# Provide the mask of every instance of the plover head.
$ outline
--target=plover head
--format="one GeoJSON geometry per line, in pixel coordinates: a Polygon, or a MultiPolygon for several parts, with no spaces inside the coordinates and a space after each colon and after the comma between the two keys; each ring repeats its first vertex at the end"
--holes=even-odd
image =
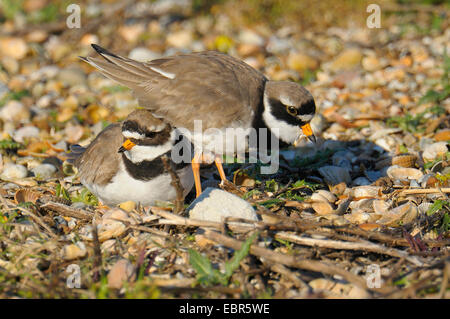
{"type": "Polygon", "coordinates": [[[311,141],[315,142],[315,137],[311,129],[310,123],[315,113],[315,104],[314,99],[310,93],[302,86],[294,82],[280,81],[267,81],[264,93],[264,105],[263,120],[269,128],[278,138],[287,143],[296,145],[300,139],[304,136],[308,137],[311,141]]]}

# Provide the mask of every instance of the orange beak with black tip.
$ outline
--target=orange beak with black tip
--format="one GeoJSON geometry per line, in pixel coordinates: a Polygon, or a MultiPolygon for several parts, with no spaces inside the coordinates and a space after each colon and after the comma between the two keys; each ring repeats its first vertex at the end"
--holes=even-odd
{"type": "Polygon", "coordinates": [[[126,151],[131,150],[136,144],[134,143],[128,139],[122,144],[123,145],[119,148],[118,153],[122,153],[126,151]]]}
{"type": "Polygon", "coordinates": [[[307,123],[301,127],[303,133],[308,139],[314,143],[316,142],[316,139],[314,135],[311,127],[309,123],[307,123]]]}
{"type": "MultiPolygon", "coordinates": [[[[308,123],[300,127],[303,133],[303,135],[307,137],[311,142],[315,143],[316,141],[316,139],[312,131],[312,129],[309,123],[308,123]]],[[[303,136],[300,135],[295,141],[293,144],[294,146],[298,146],[297,145],[303,136]]]]}

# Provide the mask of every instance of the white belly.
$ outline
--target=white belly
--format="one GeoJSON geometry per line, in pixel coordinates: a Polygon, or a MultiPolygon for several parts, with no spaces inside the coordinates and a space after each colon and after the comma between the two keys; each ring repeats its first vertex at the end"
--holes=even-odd
{"type": "MultiPolygon", "coordinates": [[[[109,184],[102,186],[85,184],[87,188],[101,200],[105,205],[114,206],[126,201],[133,201],[141,204],[145,206],[149,206],[154,205],[156,200],[165,201],[171,201],[176,199],[176,190],[171,185],[171,178],[169,174],[163,174],[147,181],[142,181],[132,178],[121,163],[120,171],[111,181],[109,184]]],[[[184,196],[186,196],[192,188],[194,182],[191,166],[187,166],[177,172],[184,190],[184,196]]]]}
{"type": "Polygon", "coordinates": [[[201,149],[204,155],[211,154],[233,156],[243,157],[249,146],[248,143],[248,139],[250,132],[253,128],[244,129],[238,128],[230,128],[225,130],[214,129],[210,129],[200,134],[192,133],[190,140],[195,147],[201,149]]]}

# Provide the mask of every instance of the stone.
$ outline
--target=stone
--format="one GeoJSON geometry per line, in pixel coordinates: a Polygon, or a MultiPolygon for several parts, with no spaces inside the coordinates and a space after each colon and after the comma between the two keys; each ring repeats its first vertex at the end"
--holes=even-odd
{"type": "Polygon", "coordinates": [[[119,208],[120,208],[128,212],[129,212],[135,209],[136,207],[136,203],[132,201],[127,201],[119,204],[119,208]]]}
{"type": "Polygon", "coordinates": [[[3,171],[0,176],[3,179],[9,180],[25,178],[27,176],[28,172],[25,166],[18,164],[10,163],[8,163],[4,165],[3,171]]]}
{"type": "Polygon", "coordinates": [[[45,163],[40,165],[39,165],[32,169],[31,168],[31,172],[33,172],[35,176],[41,179],[48,179],[52,177],[53,175],[57,170],[57,169],[54,165],[45,163]]]}
{"type": "Polygon", "coordinates": [[[357,67],[361,64],[362,55],[359,49],[355,49],[353,48],[351,49],[347,49],[340,53],[333,62],[332,62],[330,67],[332,71],[337,72],[339,71],[352,69],[357,67]]]}
{"type": "Polygon", "coordinates": [[[443,155],[447,152],[449,151],[448,145],[449,145],[447,142],[443,141],[444,142],[439,142],[428,145],[424,147],[424,150],[422,156],[425,160],[430,161],[432,161],[443,155]]]}
{"type": "Polygon", "coordinates": [[[26,55],[28,51],[28,47],[26,43],[22,38],[14,37],[7,37],[5,38],[0,38],[0,55],[3,56],[7,56],[18,60],[23,59],[26,55]]]}
{"type": "Polygon", "coordinates": [[[300,73],[302,73],[307,70],[312,70],[316,69],[319,65],[318,61],[311,57],[305,54],[299,53],[291,53],[288,58],[287,63],[288,67],[300,73]]]}
{"type": "MultiPolygon", "coordinates": [[[[233,217],[246,219],[255,221],[259,220],[253,207],[249,203],[237,196],[219,189],[208,187],[199,197],[194,200],[187,210],[191,219],[195,219],[207,221],[223,222],[224,218],[229,217],[233,217]]],[[[229,223],[233,225],[237,223],[229,223]]]]}
{"type": "Polygon", "coordinates": [[[351,183],[351,178],[349,172],[349,170],[345,168],[336,166],[324,166],[318,169],[319,173],[323,176],[327,184],[332,185],[336,185],[344,181],[347,185],[351,183]]]}
{"type": "Polygon", "coordinates": [[[128,42],[132,43],[137,41],[139,37],[145,30],[145,26],[142,24],[133,24],[131,25],[123,25],[118,29],[118,33],[128,42]]]}
{"type": "Polygon", "coordinates": [[[39,137],[39,133],[40,131],[37,127],[33,126],[24,126],[13,133],[14,140],[20,143],[23,143],[26,139],[37,138],[39,137]]]}
{"type": "Polygon", "coordinates": [[[29,120],[30,114],[28,109],[20,102],[15,100],[11,100],[6,103],[0,111],[0,118],[4,121],[21,122],[25,122],[29,120]]]}
{"type": "Polygon", "coordinates": [[[172,33],[170,33],[167,37],[167,41],[168,45],[177,48],[184,49],[189,47],[193,40],[193,36],[191,31],[187,30],[183,30],[172,33]]]}
{"type": "Polygon", "coordinates": [[[264,43],[264,38],[259,35],[253,31],[248,29],[243,29],[239,34],[238,38],[239,42],[258,46],[262,46],[264,43]]]}
{"type": "Polygon", "coordinates": [[[82,85],[86,85],[87,78],[86,75],[82,69],[76,66],[71,66],[61,70],[58,74],[57,79],[63,83],[65,85],[69,86],[82,85]]]}
{"type": "Polygon", "coordinates": [[[135,276],[135,270],[133,266],[129,260],[125,259],[119,259],[113,266],[107,276],[108,283],[108,287],[112,289],[118,289],[122,288],[123,284],[131,280],[134,280],[135,276]]]}
{"type": "Polygon", "coordinates": [[[128,56],[129,58],[137,61],[144,62],[150,61],[161,57],[161,55],[146,48],[142,47],[139,47],[135,48],[130,52],[128,56]]]}
{"type": "Polygon", "coordinates": [[[382,69],[382,65],[377,57],[369,56],[363,58],[361,64],[362,62],[362,67],[367,71],[372,72],[380,69],[381,67],[382,69]]]}
{"type": "Polygon", "coordinates": [[[5,56],[0,61],[3,68],[10,74],[14,74],[18,73],[19,69],[19,64],[17,60],[9,56],[5,56]]]}
{"type": "Polygon", "coordinates": [[[76,244],[72,244],[64,246],[62,250],[62,256],[64,260],[72,260],[80,258],[85,257],[87,253],[86,245],[82,242],[77,242],[76,244]]]}

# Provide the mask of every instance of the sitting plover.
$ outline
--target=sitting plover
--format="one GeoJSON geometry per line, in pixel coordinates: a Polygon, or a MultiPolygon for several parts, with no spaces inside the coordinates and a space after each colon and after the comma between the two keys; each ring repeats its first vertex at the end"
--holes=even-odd
{"type": "MultiPolygon", "coordinates": [[[[134,111],[121,123],[111,124],[98,134],[89,146],[85,148],[78,145],[72,145],[68,161],[74,164],[77,169],[82,183],[104,204],[111,206],[127,201],[133,201],[146,206],[153,205],[156,200],[169,201],[176,198],[176,190],[171,184],[171,176],[165,169],[161,158],[164,154],[171,160],[172,149],[176,144],[184,151],[191,149],[190,142],[167,123],[153,116],[148,110],[140,109],[134,111]]],[[[184,197],[191,190],[194,182],[193,176],[189,161],[180,161],[174,166],[184,191],[184,197]]]]}

